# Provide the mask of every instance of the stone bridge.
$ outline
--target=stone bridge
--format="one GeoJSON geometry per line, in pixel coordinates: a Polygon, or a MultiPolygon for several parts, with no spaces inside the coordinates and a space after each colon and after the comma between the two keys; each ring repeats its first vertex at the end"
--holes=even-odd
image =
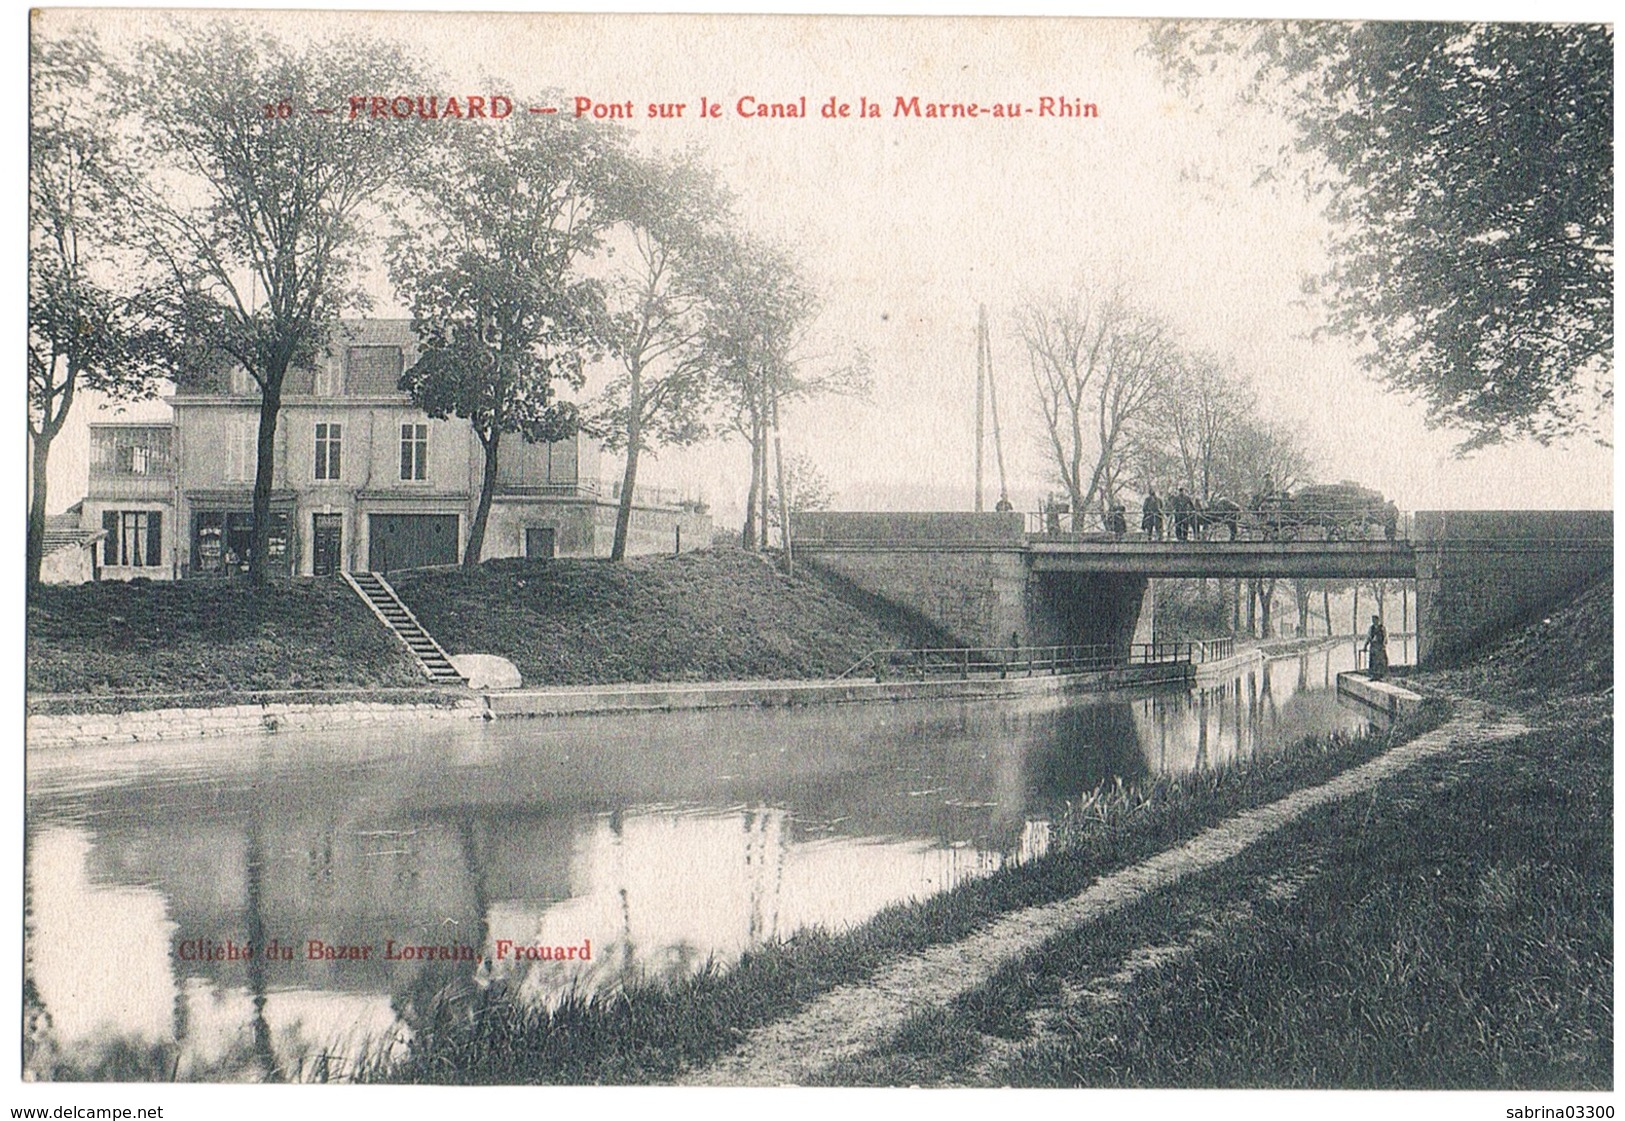
{"type": "Polygon", "coordinates": [[[1149,639],[1153,580],[1176,578],[1254,578],[1407,579],[1416,581],[1419,658],[1440,662],[1470,651],[1480,640],[1613,569],[1612,511],[1430,511],[1417,513],[1406,540],[1185,542],[1028,535],[1020,513],[813,513],[797,515],[792,525],[796,558],[927,619],[969,646],[1100,644],[1118,646],[1149,639]]]}

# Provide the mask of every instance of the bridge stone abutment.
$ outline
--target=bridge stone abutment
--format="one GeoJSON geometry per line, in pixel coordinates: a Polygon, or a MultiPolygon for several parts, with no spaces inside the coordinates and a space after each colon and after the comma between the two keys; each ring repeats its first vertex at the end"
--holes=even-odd
{"type": "Polygon", "coordinates": [[[1613,569],[1613,518],[1612,511],[1424,511],[1416,513],[1412,538],[1415,553],[1419,660],[1425,663],[1447,662],[1469,654],[1479,642],[1613,569]]]}
{"type": "Polygon", "coordinates": [[[1036,573],[1020,513],[816,513],[798,515],[792,527],[797,558],[941,627],[958,644],[981,647],[1052,645],[1108,645],[1124,649],[1133,641],[1149,641],[1150,580],[1138,573],[1057,571],[1036,573]]]}
{"type": "Polygon", "coordinates": [[[1027,615],[1028,568],[1022,515],[1013,513],[819,513],[797,514],[791,528],[798,563],[811,564],[941,627],[960,645],[992,647],[1008,645],[1012,634],[1031,644],[1027,615]]]}

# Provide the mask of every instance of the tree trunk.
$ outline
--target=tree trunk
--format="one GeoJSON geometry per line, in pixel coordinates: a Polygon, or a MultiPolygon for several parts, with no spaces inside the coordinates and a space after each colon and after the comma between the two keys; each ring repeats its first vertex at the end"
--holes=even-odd
{"type": "Polygon", "coordinates": [[[41,405],[40,430],[36,433],[28,429],[33,439],[32,487],[27,531],[25,573],[29,588],[40,584],[43,562],[43,542],[47,507],[49,449],[64,425],[76,393],[78,369],[71,356],[67,360],[65,379],[59,389],[52,390],[48,381],[46,396],[41,405]],[[56,407],[53,415],[52,408],[53,401],[56,407]]]}
{"type": "Polygon", "coordinates": [[[751,479],[748,493],[745,520],[742,532],[742,544],[745,549],[752,550],[756,549],[756,525],[758,498],[758,488],[761,476],[759,461],[760,447],[757,423],[753,416],[751,426],[750,438],[751,460],[751,479]]]}
{"type": "Polygon", "coordinates": [[[761,478],[758,488],[759,501],[758,522],[759,539],[758,547],[763,550],[768,549],[770,538],[770,511],[771,489],[769,482],[769,463],[767,414],[764,407],[759,428],[760,453],[758,459],[761,478]]]}
{"type": "Polygon", "coordinates": [[[40,585],[43,560],[43,542],[47,505],[47,473],[49,450],[56,433],[54,427],[44,426],[42,432],[33,436],[32,471],[32,488],[27,529],[26,556],[28,586],[33,587],[40,585]]]}
{"type": "Polygon", "coordinates": [[[270,573],[268,551],[271,495],[274,469],[275,437],[279,414],[283,371],[268,373],[266,382],[262,384],[256,455],[256,469],[253,496],[249,567],[250,582],[256,587],[264,587],[269,581],[270,573]]]}
{"type": "Polygon", "coordinates": [[[1248,593],[1247,598],[1247,632],[1249,636],[1257,637],[1257,610],[1259,587],[1259,581],[1255,579],[1250,579],[1247,586],[1248,593]]]}
{"type": "Polygon", "coordinates": [[[498,453],[501,431],[493,428],[488,440],[484,434],[477,433],[484,448],[485,455],[480,497],[461,567],[469,571],[476,569],[481,559],[484,539],[498,474],[498,453]]]}
{"type": "Polygon", "coordinates": [[[624,561],[633,506],[641,439],[641,411],[643,406],[639,372],[631,371],[627,433],[626,466],[623,475],[620,499],[610,560],[616,562],[624,561]]]}
{"type": "Polygon", "coordinates": [[[1260,581],[1259,588],[1260,612],[1260,638],[1267,639],[1273,637],[1272,614],[1274,581],[1270,580],[1266,586],[1265,581],[1260,581]]]}
{"type": "Polygon", "coordinates": [[[1329,590],[1324,584],[1322,587],[1323,609],[1323,614],[1325,622],[1327,636],[1334,634],[1330,612],[1329,597],[1329,590]]]}
{"type": "Polygon", "coordinates": [[[787,574],[793,574],[792,538],[789,522],[788,496],[786,492],[779,415],[778,399],[776,393],[773,400],[772,419],[774,453],[776,471],[781,538],[784,568],[787,574]]]}

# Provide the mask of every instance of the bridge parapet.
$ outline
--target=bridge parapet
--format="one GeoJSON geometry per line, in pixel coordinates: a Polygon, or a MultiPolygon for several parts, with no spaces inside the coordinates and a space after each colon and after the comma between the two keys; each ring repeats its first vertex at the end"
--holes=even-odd
{"type": "Polygon", "coordinates": [[[1613,511],[1423,511],[1416,514],[1413,544],[1416,558],[1419,659],[1424,662],[1446,661],[1468,654],[1484,639],[1610,571],[1613,564],[1613,511]]]}
{"type": "Polygon", "coordinates": [[[902,547],[931,547],[977,545],[1018,548],[1025,544],[1024,517],[1018,512],[843,512],[817,511],[792,515],[792,539],[797,545],[808,544],[902,547]]]}

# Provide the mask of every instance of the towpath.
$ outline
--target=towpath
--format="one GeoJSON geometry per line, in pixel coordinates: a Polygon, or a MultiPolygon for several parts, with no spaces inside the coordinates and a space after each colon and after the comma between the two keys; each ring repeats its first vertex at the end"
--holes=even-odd
{"type": "Polygon", "coordinates": [[[1468,746],[1525,734],[1529,727],[1512,715],[1488,713],[1481,705],[1462,701],[1451,721],[1324,783],[1295,792],[1272,803],[1236,815],[1180,845],[1100,879],[1070,898],[1011,912],[968,937],[903,958],[867,981],[840,986],[823,995],[797,1014],[751,1031],[739,1048],[706,1067],[689,1073],[681,1083],[701,1085],[785,1085],[806,1083],[830,1063],[859,1054],[881,1043],[912,1015],[940,1007],[987,980],[1000,966],[1033,952],[1050,939],[1126,907],[1187,877],[1222,864],[1318,806],[1369,791],[1382,781],[1419,762],[1468,746]]]}

